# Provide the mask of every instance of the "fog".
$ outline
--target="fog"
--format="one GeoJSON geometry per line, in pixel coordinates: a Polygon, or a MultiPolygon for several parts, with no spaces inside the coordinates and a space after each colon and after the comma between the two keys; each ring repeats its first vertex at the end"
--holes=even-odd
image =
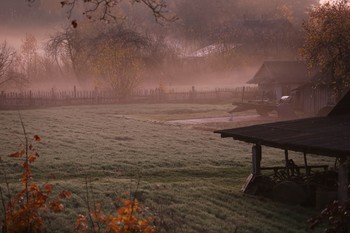
{"type": "Polygon", "coordinates": [[[13,46],[21,58],[14,70],[26,76],[27,83],[21,85],[10,84],[0,86],[2,90],[17,88],[44,89],[56,88],[61,89],[71,88],[76,85],[82,88],[113,87],[119,80],[110,73],[122,73],[124,77],[134,77],[127,83],[135,88],[150,88],[165,85],[171,88],[196,86],[206,88],[243,86],[254,74],[264,60],[299,60],[298,48],[302,45],[303,33],[300,25],[307,17],[307,10],[320,2],[313,0],[273,0],[269,1],[257,0],[214,1],[210,0],[177,0],[169,1],[166,16],[178,16],[178,20],[174,22],[161,21],[157,23],[150,9],[141,4],[130,4],[125,0],[117,10],[113,11],[119,23],[112,22],[107,24],[95,19],[99,17],[94,14],[94,20],[88,20],[82,16],[82,8],[77,7],[69,20],[67,16],[67,8],[61,8],[59,1],[51,1],[38,0],[28,5],[24,1],[0,0],[0,43],[6,41],[9,46],[13,46]],[[49,40],[63,35],[71,32],[71,51],[75,52],[69,58],[66,47],[56,45],[55,50],[51,48],[51,57],[48,56],[47,45],[49,40]],[[35,55],[22,49],[29,34],[36,40],[35,55]],[[113,63],[118,64],[123,60],[125,65],[114,65],[106,51],[123,51],[133,57],[122,55],[113,63]],[[122,42],[117,33],[111,33],[114,24],[121,31],[134,33],[122,42]],[[113,46],[103,38],[109,35],[115,43],[125,46],[113,46]],[[70,22],[77,18],[78,28],[73,30],[70,22]],[[133,37],[148,43],[133,44],[133,37]],[[31,63],[40,61],[40,65],[31,63]],[[126,50],[125,43],[129,46],[126,50]],[[54,50],[56,55],[52,56],[54,50]],[[207,48],[212,48],[203,52],[207,48]]]}
{"type": "Polygon", "coordinates": [[[0,27],[0,41],[7,40],[11,44],[19,48],[21,42],[25,36],[26,33],[34,34],[39,40],[44,39],[51,33],[56,30],[61,24],[65,23],[65,13],[61,9],[58,2],[50,0],[51,1],[37,1],[32,4],[26,4],[25,1],[1,0],[0,5],[0,18],[1,22],[0,27]]]}

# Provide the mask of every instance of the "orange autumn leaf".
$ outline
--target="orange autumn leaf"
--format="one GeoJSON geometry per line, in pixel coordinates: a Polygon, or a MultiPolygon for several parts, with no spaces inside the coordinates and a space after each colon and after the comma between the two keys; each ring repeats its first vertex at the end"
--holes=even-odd
{"type": "Polygon", "coordinates": [[[61,199],[69,198],[71,196],[71,192],[65,191],[64,191],[60,193],[58,197],[61,199]]]}
{"type": "MultiPolygon", "coordinates": [[[[123,205],[117,209],[117,214],[115,215],[111,214],[103,215],[100,202],[95,204],[96,209],[89,214],[92,216],[94,223],[100,224],[101,229],[103,229],[103,232],[118,233],[126,233],[130,232],[145,233],[153,233],[157,231],[153,225],[153,217],[148,217],[143,214],[144,212],[142,207],[137,200],[126,200],[119,198],[116,200],[123,205]]],[[[99,232],[99,228],[91,227],[90,231],[95,232],[99,232]]],[[[79,222],[82,220],[78,217],[77,222],[79,222]]]]}
{"type": "Polygon", "coordinates": [[[58,213],[62,211],[63,209],[64,211],[64,205],[61,203],[55,201],[50,203],[50,208],[54,213],[58,213]]]}
{"type": "MultiPolygon", "coordinates": [[[[46,202],[48,199],[48,197],[41,192],[39,191],[37,191],[36,194],[35,198],[35,202],[38,204],[42,204],[46,202]]],[[[62,209],[62,211],[64,207],[63,205],[62,209]]]]}
{"type": "Polygon", "coordinates": [[[44,185],[45,191],[48,195],[49,194],[52,193],[53,185],[51,184],[46,184],[44,185]]]}
{"type": "Polygon", "coordinates": [[[25,153],[25,149],[22,150],[11,154],[10,153],[9,157],[22,157],[25,153]]]}
{"type": "Polygon", "coordinates": [[[38,188],[36,184],[34,182],[32,185],[31,183],[30,190],[33,191],[38,190],[38,188]]]}
{"type": "Polygon", "coordinates": [[[22,163],[21,165],[25,170],[29,175],[32,171],[28,163],[26,162],[22,163]]]}
{"type": "Polygon", "coordinates": [[[132,203],[132,201],[130,200],[125,200],[124,205],[126,206],[130,206],[132,203]]]}
{"type": "Polygon", "coordinates": [[[40,142],[41,140],[41,138],[37,135],[35,135],[33,136],[35,141],[40,142]]]}
{"type": "Polygon", "coordinates": [[[29,176],[27,173],[23,173],[21,176],[21,181],[22,185],[24,185],[28,182],[29,176]]]}
{"type": "Polygon", "coordinates": [[[37,157],[36,155],[30,155],[28,158],[28,162],[30,163],[34,162],[37,157]]]}
{"type": "Polygon", "coordinates": [[[75,231],[78,233],[84,233],[88,231],[88,225],[86,217],[83,215],[79,215],[75,223],[75,231]]]}
{"type": "Polygon", "coordinates": [[[16,197],[21,197],[28,191],[24,189],[24,190],[19,191],[16,195],[16,197]]]}
{"type": "Polygon", "coordinates": [[[118,215],[121,215],[125,213],[126,211],[126,209],[122,207],[118,209],[118,215]]]}

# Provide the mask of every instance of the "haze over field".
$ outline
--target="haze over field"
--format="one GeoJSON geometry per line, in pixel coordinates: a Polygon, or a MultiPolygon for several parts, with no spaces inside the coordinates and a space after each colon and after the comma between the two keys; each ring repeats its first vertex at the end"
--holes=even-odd
{"type": "MultiPolygon", "coordinates": [[[[64,88],[64,82],[70,87],[73,83],[83,87],[106,86],[113,86],[111,79],[116,80],[100,70],[101,66],[108,67],[108,64],[91,51],[100,47],[98,54],[102,54],[102,44],[107,42],[97,38],[106,37],[107,31],[115,30],[117,21],[119,30],[133,32],[134,37],[143,38],[144,42],[132,45],[130,36],[121,40],[138,49],[133,49],[134,57],[143,57],[134,67],[128,67],[129,75],[138,76],[132,85],[140,87],[158,87],[162,85],[168,88],[198,86],[228,87],[241,86],[252,77],[264,60],[299,60],[298,48],[302,45],[303,32],[300,24],[307,18],[306,10],[319,2],[315,0],[293,0],[276,1],[253,0],[245,1],[241,0],[229,1],[194,0],[190,1],[180,0],[169,1],[166,15],[179,17],[175,22],[162,21],[157,23],[150,9],[141,4],[130,5],[128,1],[123,1],[118,9],[112,12],[118,19],[107,24],[96,20],[101,15],[97,13],[93,15],[93,21],[89,21],[82,14],[82,5],[77,5],[68,20],[68,7],[61,8],[59,1],[48,1],[38,0],[30,4],[20,1],[2,0],[0,4],[0,42],[6,41],[10,46],[14,46],[22,57],[21,71],[17,68],[16,72],[23,73],[27,81],[26,88],[38,89],[55,87],[64,88]],[[62,44],[57,44],[48,51],[48,43],[71,31],[90,42],[71,43],[69,48],[62,44]],[[23,49],[26,39],[28,44],[28,35],[35,41],[33,51],[41,59],[25,58],[23,49]],[[78,21],[78,28],[73,31],[70,23],[73,19],[78,21]],[[38,71],[35,75],[25,71],[29,66],[38,71]],[[68,49],[76,54],[63,54],[68,49]],[[34,61],[38,64],[29,65],[28,60],[34,61]],[[44,68],[38,61],[47,64],[44,68]],[[85,48],[77,48],[77,43],[85,48]]],[[[120,34],[113,35],[115,41],[120,34]]],[[[120,69],[108,72],[120,72],[120,69]]],[[[14,87],[10,85],[1,89],[14,87]]],[[[104,59],[109,56],[104,53],[104,59]]]]}
{"type": "Polygon", "coordinates": [[[350,9],[350,0],[339,0],[339,4],[325,4],[326,0],[0,0],[0,149],[0,232],[50,233],[124,232],[247,233],[307,233],[313,226],[316,233],[323,228],[321,218],[308,220],[320,212],[312,207],[322,208],[333,201],[332,209],[326,209],[320,216],[331,223],[349,225],[346,216],[350,210],[341,205],[347,194],[349,159],[337,145],[347,145],[342,130],[346,124],[348,97],[339,99],[350,88],[350,29],[350,9]],[[338,191],[339,202],[333,202],[338,191]],[[345,217],[332,221],[340,214],[345,217]],[[334,131],[334,136],[324,135],[334,131]]]}

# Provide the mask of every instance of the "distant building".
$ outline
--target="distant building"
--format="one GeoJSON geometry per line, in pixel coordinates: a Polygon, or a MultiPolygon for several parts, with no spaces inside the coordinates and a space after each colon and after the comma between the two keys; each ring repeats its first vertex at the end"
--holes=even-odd
{"type": "Polygon", "coordinates": [[[249,84],[257,84],[261,90],[264,98],[266,98],[272,101],[277,101],[283,96],[287,96],[291,95],[291,91],[299,87],[308,83],[311,79],[307,68],[305,63],[296,61],[265,61],[262,65],[252,79],[247,82],[249,84]]]}
{"type": "Polygon", "coordinates": [[[265,61],[262,65],[252,79],[247,82],[249,84],[257,84],[261,92],[261,98],[268,101],[278,103],[282,96],[292,96],[292,103],[294,104],[294,108],[309,114],[317,114],[320,110],[329,105],[334,105],[335,101],[331,88],[327,85],[318,85],[316,88],[316,74],[320,75],[315,71],[310,72],[304,62],[294,61],[265,61]]]}

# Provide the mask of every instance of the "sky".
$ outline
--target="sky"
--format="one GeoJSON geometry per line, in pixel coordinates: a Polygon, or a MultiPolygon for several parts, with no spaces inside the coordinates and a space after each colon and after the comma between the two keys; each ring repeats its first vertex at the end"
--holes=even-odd
{"type": "MultiPolygon", "coordinates": [[[[69,23],[65,9],[61,8],[59,0],[37,0],[34,4],[30,5],[26,4],[24,0],[0,0],[0,42],[5,40],[10,44],[18,48],[24,39],[26,34],[29,33],[33,34],[40,42],[53,33],[69,23]]],[[[329,0],[320,0],[321,4],[329,0]]]]}
{"type": "Polygon", "coordinates": [[[0,42],[5,40],[13,46],[18,47],[23,39],[25,38],[26,33],[30,33],[36,36],[39,41],[60,28],[67,22],[65,12],[61,8],[58,0],[37,0],[36,4],[30,5],[26,4],[23,0],[0,0],[0,42]]]}

